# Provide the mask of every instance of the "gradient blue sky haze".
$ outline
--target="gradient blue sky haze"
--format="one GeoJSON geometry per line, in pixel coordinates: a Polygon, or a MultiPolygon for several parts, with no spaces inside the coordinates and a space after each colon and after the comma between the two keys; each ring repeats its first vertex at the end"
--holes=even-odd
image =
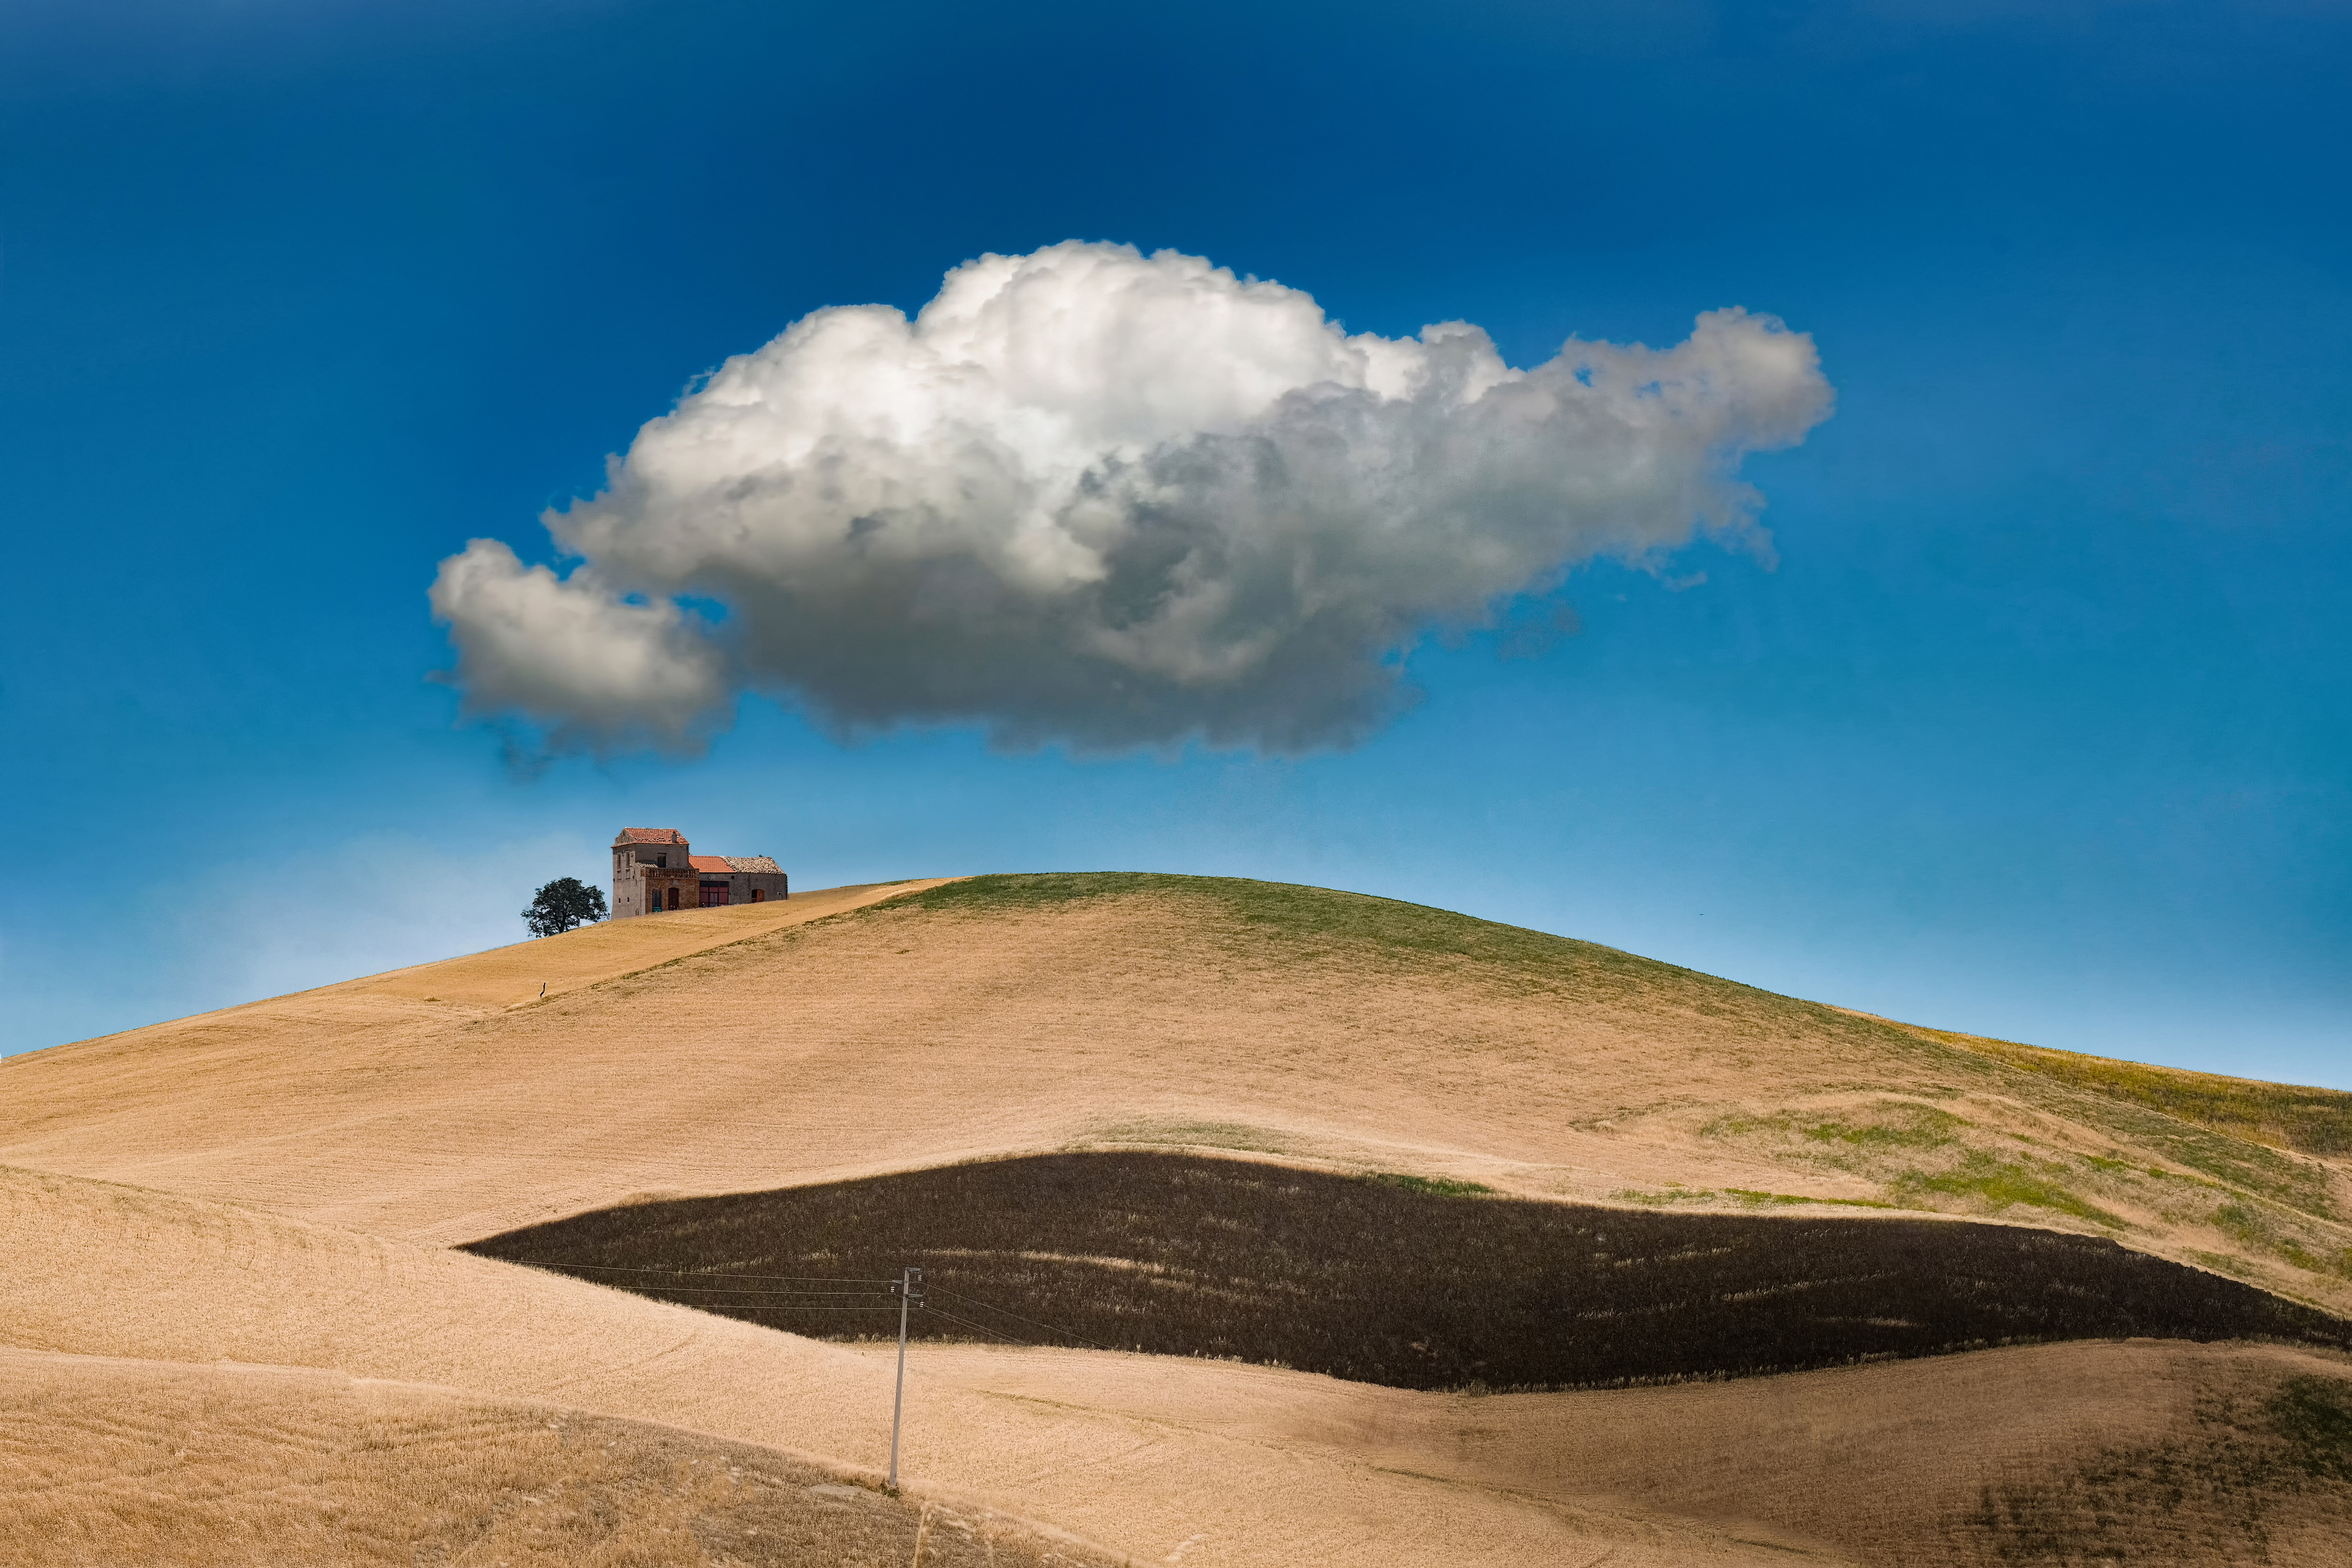
{"type": "Polygon", "coordinates": [[[1948,1027],[2212,1069],[2352,1087],[2352,10],[2334,5],[1202,5],[1175,9],[729,4],[148,4],[16,6],[0,19],[0,445],[15,602],[0,690],[21,876],[0,920],[5,1050],[22,1050],[512,939],[530,888],[561,873],[600,879],[618,826],[677,826],[708,850],[776,853],[802,886],[1002,869],[1149,868],[1353,887],[1592,939],[1769,987],[1948,1027]],[[1486,630],[1412,651],[1413,710],[1357,750],[1305,756],[1003,754],[953,725],[844,744],[763,697],[698,762],[633,756],[511,766],[497,730],[461,725],[424,594],[437,562],[479,534],[551,560],[537,515],[601,485],[604,461],[698,374],[827,303],[921,304],[959,261],[1080,237],[1177,248],[1308,291],[1354,331],[1473,320],[1525,365],[1570,335],[1668,344],[1718,306],[1772,311],[1817,339],[1839,411],[1799,448],[1750,460],[1779,564],[1700,544],[1663,574],[1591,566],[1486,630]]]}

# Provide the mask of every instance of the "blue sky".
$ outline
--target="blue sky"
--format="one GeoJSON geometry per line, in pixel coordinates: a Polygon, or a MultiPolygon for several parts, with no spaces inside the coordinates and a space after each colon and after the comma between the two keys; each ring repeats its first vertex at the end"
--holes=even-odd
{"type": "Polygon", "coordinates": [[[2352,673],[2343,647],[2352,567],[2352,13],[2334,5],[1200,5],[1140,16],[1123,8],[710,4],[18,5],[0,24],[0,416],[16,611],[0,693],[26,872],[0,920],[1,1048],[16,1051],[517,938],[529,890],[556,874],[597,878],[620,825],[677,826],[709,851],[775,853],[802,886],[1001,869],[1126,868],[1244,875],[1362,889],[1589,938],[1770,987],[1940,1026],[2209,1069],[2352,1086],[2352,673]],[[1702,539],[1648,568],[1592,560],[1405,656],[1413,704],[1356,744],[1288,754],[1188,743],[1104,755],[992,746],[982,723],[910,723],[844,741],[771,682],[696,759],[624,750],[513,765],[514,727],[460,722],[449,639],[425,600],[438,563],[480,535],[562,565],[539,516],[602,487],[607,461],[699,376],[827,305],[921,306],[960,262],[1074,239],[1172,248],[1305,291],[1350,331],[1404,337],[1436,321],[1475,321],[1519,367],[1580,339],[1676,344],[1700,312],[1740,305],[1811,335],[1838,405],[1799,446],[1747,458],[1778,561],[1702,539]]]}

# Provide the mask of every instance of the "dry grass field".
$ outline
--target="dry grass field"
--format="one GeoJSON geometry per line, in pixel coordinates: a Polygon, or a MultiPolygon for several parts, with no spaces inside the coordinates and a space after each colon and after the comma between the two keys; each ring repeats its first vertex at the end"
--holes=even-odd
{"type": "MultiPolygon", "coordinates": [[[[855,1352],[499,1262],[174,1194],[0,1168],[0,1343],[20,1350],[203,1367],[222,1362],[320,1369],[361,1378],[457,1390],[488,1400],[543,1403],[759,1447],[873,1481],[887,1459],[891,1371],[855,1352]]],[[[909,1381],[904,1469],[909,1497],[976,1518],[984,1509],[1055,1527],[1133,1562],[1261,1565],[1353,1560],[1460,1568],[1500,1561],[1588,1561],[1608,1551],[1638,1568],[1684,1563],[1759,1564],[1775,1558],[1712,1527],[1632,1511],[1580,1508],[1418,1476],[1337,1454],[1276,1454],[1246,1438],[1177,1429],[1142,1416],[966,1389],[919,1369],[909,1381]]],[[[38,1477],[13,1462],[0,1475],[0,1497],[38,1491],[38,1477]]]]}
{"type": "Polygon", "coordinates": [[[1904,1568],[1972,1568],[1999,1563],[2276,1564],[2278,1568],[2336,1568],[2352,1541],[2352,1360],[2292,1349],[2133,1342],[2007,1349],[1945,1359],[1671,1387],[1564,1394],[1439,1394],[1397,1391],[1265,1368],[1087,1352],[961,1345],[925,1349],[933,1374],[977,1389],[1131,1415],[1183,1430],[1256,1442],[1286,1454],[1328,1454],[1575,1507],[1652,1511],[1804,1555],[1904,1568]]]}
{"type": "Polygon", "coordinates": [[[916,1558],[937,1568],[1082,1568],[1108,1559],[984,1512],[893,1498],[821,1466],[775,1451],[556,1405],[509,1401],[307,1368],[163,1363],[0,1351],[0,1473],[10,1480],[0,1514],[0,1563],[99,1568],[241,1568],[256,1563],[382,1564],[388,1568],[899,1568],[916,1558]]]}
{"type": "MultiPolygon", "coordinates": [[[[1769,1563],[1801,1551],[1821,1561],[1890,1565],[2105,1561],[2323,1563],[2352,1521],[2352,1361],[2322,1352],[2140,1342],[2042,1347],[1787,1376],[1599,1393],[1476,1395],[1409,1392],[1226,1362],[1113,1353],[919,1346],[909,1391],[908,1497],[1017,1542],[1024,1518],[1085,1536],[1115,1559],[1212,1564],[1769,1563]]],[[[744,1529],[784,1528],[805,1468],[871,1483],[887,1436],[888,1350],[830,1346],[499,1263],[197,1200],[41,1174],[0,1172],[0,1342],[7,1422],[0,1425],[0,1514],[82,1520],[80,1539],[135,1541],[178,1520],[191,1548],[220,1548],[240,1523],[310,1520],[325,1562],[366,1562],[387,1542],[506,1545],[517,1501],[571,1551],[614,1550],[614,1563],[753,1560],[728,1544],[744,1529]],[[691,1534],[671,1559],[624,1551],[642,1522],[691,1534]],[[739,1496],[721,1467],[767,1479],[739,1496]]],[[[831,1534],[794,1563],[854,1563],[831,1534]]],[[[14,1562],[77,1562],[47,1541],[14,1562]]],[[[1035,1549],[1087,1562],[1084,1547],[1044,1541],[1035,1549]]]]}
{"type": "Polygon", "coordinates": [[[635,1198],[764,1190],[992,1156],[1076,1148],[1191,1147],[1479,1183],[1517,1194],[1694,1209],[1884,1207],[1985,1216],[2103,1236],[2343,1312],[2352,1308],[2352,1163],[2326,1129],[2352,1127],[2352,1096],[2304,1090],[2297,1139],[2266,1142],[2000,1054],[1995,1048],[1762,992],[1610,950],[1387,900],[1259,883],[1166,876],[988,878],[793,899],[789,926],[761,906],[676,916],[706,923],[689,954],[669,916],[630,921],[16,1058],[0,1071],[0,1161],[254,1203],[412,1239],[454,1243],[635,1198]],[[544,1002],[501,1005],[528,970],[574,975],[544,1002]]]}
{"type": "Polygon", "coordinates": [[[660,918],[607,921],[574,929],[557,941],[532,941],[355,980],[297,995],[313,998],[327,995],[406,1000],[478,1008],[506,1008],[524,1005],[604,981],[655,968],[699,952],[940,885],[934,879],[807,891],[785,900],[674,911],[660,918]]]}
{"type": "Polygon", "coordinates": [[[888,1562],[930,1515],[950,1549],[1188,1564],[1655,1564],[2343,1562],[2352,1412],[2342,1356],[2275,1345],[2091,1342],[1672,1387],[1488,1395],[1391,1388],[1205,1358],[919,1345],[909,1384],[906,1507],[807,1489],[874,1479],[887,1455],[887,1359],[461,1251],[452,1245],[613,1205],[809,1186],[1015,1155],[1185,1151],[1358,1184],[1367,1176],[1676,1215],[1969,1216],[2099,1237],[2342,1312],[2352,1304],[2351,1096],[2188,1079],[1869,1019],[1583,944],[1384,900],[1244,881],[1103,875],[907,883],[619,923],[15,1058],[0,1078],[0,1511],[9,1561],[366,1562],[888,1562]],[[814,1543],[761,1558],[747,1531],[807,1528],[814,1543]]]}

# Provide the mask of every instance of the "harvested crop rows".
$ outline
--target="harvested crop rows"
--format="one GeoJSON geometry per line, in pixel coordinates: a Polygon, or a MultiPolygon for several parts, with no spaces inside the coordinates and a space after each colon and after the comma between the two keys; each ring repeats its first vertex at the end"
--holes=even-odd
{"type": "Polygon", "coordinates": [[[937,1310],[917,1314],[912,1332],[928,1339],[1055,1342],[1284,1365],[1397,1388],[1588,1387],[1780,1372],[2009,1344],[2111,1337],[2263,1338],[2352,1347],[2352,1325],[2230,1280],[2089,1237],[2019,1227],[1925,1220],[1658,1213],[1460,1194],[1421,1182],[1359,1178],[1227,1159],[1137,1152],[1055,1155],[970,1164],[804,1188],[623,1206],[504,1234],[469,1248],[816,1338],[859,1338],[896,1330],[889,1297],[829,1293],[874,1289],[907,1264],[924,1268],[937,1310]]]}

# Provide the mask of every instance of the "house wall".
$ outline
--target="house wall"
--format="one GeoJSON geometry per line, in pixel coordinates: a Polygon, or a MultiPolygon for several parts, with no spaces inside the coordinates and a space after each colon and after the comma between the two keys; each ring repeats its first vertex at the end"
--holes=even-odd
{"type": "Polygon", "coordinates": [[[638,913],[667,910],[668,893],[674,889],[677,894],[677,909],[688,910],[700,907],[700,874],[690,868],[675,867],[665,868],[641,865],[637,869],[642,896],[648,901],[639,905],[638,913]]]}
{"type": "Polygon", "coordinates": [[[730,873],[727,879],[730,885],[730,904],[753,902],[753,890],[758,890],[765,901],[780,900],[789,897],[789,877],[782,873],[730,873]]]}
{"type": "Polygon", "coordinates": [[[706,872],[698,873],[696,895],[698,905],[703,889],[721,884],[727,888],[727,902],[730,907],[758,901],[780,900],[789,897],[788,877],[780,873],[706,872]]]}
{"type": "MultiPolygon", "coordinates": [[[[646,901],[644,874],[648,871],[661,870],[690,877],[690,846],[682,843],[667,845],[614,845],[612,897],[612,916],[615,919],[652,912],[652,907],[646,901]],[[666,859],[667,868],[658,865],[666,859]]],[[[699,893],[685,901],[682,907],[696,907],[699,893]]]]}
{"type": "Polygon", "coordinates": [[[664,910],[668,891],[676,888],[680,910],[701,908],[701,886],[705,881],[727,883],[729,906],[789,899],[789,877],[783,872],[702,872],[691,867],[689,846],[682,843],[654,846],[628,845],[614,847],[614,875],[611,900],[612,919],[625,918],[664,910]],[[666,858],[667,867],[656,863],[666,858]]]}

